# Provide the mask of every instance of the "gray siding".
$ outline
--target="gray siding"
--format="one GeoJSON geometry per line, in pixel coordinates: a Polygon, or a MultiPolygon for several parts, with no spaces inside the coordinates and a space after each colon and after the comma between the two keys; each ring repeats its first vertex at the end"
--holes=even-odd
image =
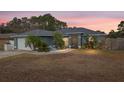
{"type": "Polygon", "coordinates": [[[50,46],[54,45],[54,42],[53,37],[49,36],[44,36],[43,38],[43,36],[40,38],[50,46]]]}

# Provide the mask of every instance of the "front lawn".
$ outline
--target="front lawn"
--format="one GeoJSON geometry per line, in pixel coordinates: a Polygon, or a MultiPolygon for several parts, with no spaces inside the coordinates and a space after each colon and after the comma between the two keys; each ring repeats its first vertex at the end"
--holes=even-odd
{"type": "Polygon", "coordinates": [[[15,56],[2,59],[0,59],[0,81],[45,81],[90,81],[124,81],[124,51],[111,51],[91,50],[84,50],[78,49],[80,50],[75,50],[71,52],[62,54],[57,54],[43,55],[23,54],[15,56]]]}

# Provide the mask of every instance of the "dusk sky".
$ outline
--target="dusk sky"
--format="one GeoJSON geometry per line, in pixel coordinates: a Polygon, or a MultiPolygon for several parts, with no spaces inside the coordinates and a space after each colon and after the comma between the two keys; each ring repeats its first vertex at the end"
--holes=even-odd
{"type": "Polygon", "coordinates": [[[27,17],[43,15],[44,14],[49,13],[51,14],[58,19],[67,23],[69,27],[81,27],[88,28],[94,30],[101,30],[106,32],[107,34],[110,30],[114,29],[115,30],[117,29],[117,25],[123,20],[124,14],[124,10],[123,12],[121,11],[110,11],[112,12],[108,11],[109,12],[101,11],[102,12],[98,11],[97,12],[95,11],[75,11],[77,12],[73,11],[55,11],[49,12],[41,11],[43,12],[39,11],[30,11],[26,12],[28,11],[23,12],[21,11],[16,12],[12,11],[14,12],[8,11],[10,12],[6,11],[0,11],[0,24],[3,23],[5,23],[12,19],[13,17],[17,17],[19,18],[27,16],[25,17],[27,17]]]}

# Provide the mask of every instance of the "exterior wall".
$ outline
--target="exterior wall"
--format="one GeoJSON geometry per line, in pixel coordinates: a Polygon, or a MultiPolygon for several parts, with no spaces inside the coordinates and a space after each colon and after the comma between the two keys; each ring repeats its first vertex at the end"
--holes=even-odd
{"type": "Polygon", "coordinates": [[[69,38],[68,37],[64,37],[63,39],[65,43],[65,46],[66,48],[69,47],[69,38]]]}
{"type": "Polygon", "coordinates": [[[73,47],[71,45],[71,37],[70,34],[68,38],[69,42],[68,40],[69,44],[68,48],[69,48],[73,47]]]}
{"type": "MultiPolygon", "coordinates": [[[[86,42],[83,35],[79,34],[74,34],[76,35],[72,34],[74,35],[70,35],[68,36],[63,38],[63,39],[65,42],[65,46],[68,48],[81,48],[81,46],[83,46],[86,42]]],[[[25,43],[26,37],[22,37],[24,38],[14,38],[14,44],[15,48],[14,46],[15,49],[26,50],[31,50],[31,48],[26,46],[25,43]]],[[[50,47],[54,47],[54,43],[53,38],[52,36],[45,36],[40,38],[47,43],[50,47]]],[[[96,36],[98,40],[98,42],[102,42],[100,41],[105,40],[105,37],[103,36],[96,36]]]]}
{"type": "Polygon", "coordinates": [[[100,36],[96,36],[96,37],[98,41],[98,43],[100,43],[104,41],[105,41],[106,37],[107,36],[103,36],[99,35],[100,36]]]}
{"type": "Polygon", "coordinates": [[[7,43],[10,43],[9,46],[10,44],[13,49],[14,47],[14,40],[11,38],[0,38],[0,50],[5,50],[5,45],[6,47],[7,43]]]}
{"type": "MultiPolygon", "coordinates": [[[[92,35],[95,36],[98,42],[99,43],[103,42],[104,40],[105,42],[106,36],[101,35],[97,35],[96,37],[96,35],[92,35]]],[[[82,36],[81,41],[81,42],[83,46],[86,42],[86,39],[84,39],[88,36],[82,35],[81,38],[82,36]]]]}
{"type": "Polygon", "coordinates": [[[14,50],[14,46],[11,44],[4,44],[4,49],[5,51],[9,51],[14,50]]]}
{"type": "Polygon", "coordinates": [[[70,42],[71,48],[78,48],[78,43],[79,37],[78,39],[78,34],[73,34],[72,36],[71,34],[70,42]]]}
{"type": "MultiPolygon", "coordinates": [[[[24,37],[22,38],[14,38],[14,43],[15,49],[24,50],[31,50],[31,48],[26,46],[25,43],[26,38],[24,37]]],[[[53,37],[41,37],[42,40],[46,42],[49,46],[53,47],[54,45],[53,37]]],[[[65,43],[65,47],[68,48],[70,47],[68,46],[72,43],[69,41],[69,37],[64,37],[63,39],[65,43]]],[[[81,39],[78,34],[76,37],[77,38],[76,45],[77,43],[77,47],[78,49],[78,44],[80,48],[81,40],[79,39],[81,39]]]]}
{"type": "Polygon", "coordinates": [[[70,34],[68,38],[68,47],[71,48],[81,48],[82,42],[82,35],[80,34],[70,34]]]}
{"type": "Polygon", "coordinates": [[[82,38],[80,33],[78,36],[78,48],[81,48],[82,40],[81,41],[82,38]]]}
{"type": "Polygon", "coordinates": [[[0,37],[0,50],[4,50],[4,45],[7,41],[8,43],[8,39],[1,39],[0,37]]]}
{"type": "Polygon", "coordinates": [[[14,48],[14,40],[9,40],[9,42],[14,48]]]}
{"type": "Polygon", "coordinates": [[[46,42],[49,46],[53,46],[54,44],[53,37],[49,36],[44,36],[46,37],[41,37],[42,40],[46,42]]]}
{"type": "MultiPolygon", "coordinates": [[[[31,48],[25,45],[26,41],[25,43],[26,37],[22,37],[24,38],[15,38],[14,41],[15,49],[24,50],[33,50],[31,48]]],[[[42,40],[46,42],[49,46],[53,46],[54,42],[53,44],[53,38],[51,37],[41,37],[42,40]]]]}
{"type": "Polygon", "coordinates": [[[18,44],[17,40],[18,42],[17,38],[14,38],[14,49],[17,49],[18,47],[18,45],[17,42],[18,44]]]}

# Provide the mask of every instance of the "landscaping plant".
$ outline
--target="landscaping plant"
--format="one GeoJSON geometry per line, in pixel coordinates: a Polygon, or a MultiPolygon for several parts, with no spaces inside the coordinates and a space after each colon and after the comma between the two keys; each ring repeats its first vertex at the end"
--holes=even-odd
{"type": "Polygon", "coordinates": [[[62,34],[58,32],[55,32],[53,36],[54,40],[54,41],[56,48],[61,49],[63,49],[65,45],[62,34]]]}
{"type": "Polygon", "coordinates": [[[37,51],[43,52],[44,50],[45,52],[49,51],[48,45],[43,41],[40,37],[34,36],[29,35],[26,39],[26,46],[29,46],[32,50],[37,51]]]}

